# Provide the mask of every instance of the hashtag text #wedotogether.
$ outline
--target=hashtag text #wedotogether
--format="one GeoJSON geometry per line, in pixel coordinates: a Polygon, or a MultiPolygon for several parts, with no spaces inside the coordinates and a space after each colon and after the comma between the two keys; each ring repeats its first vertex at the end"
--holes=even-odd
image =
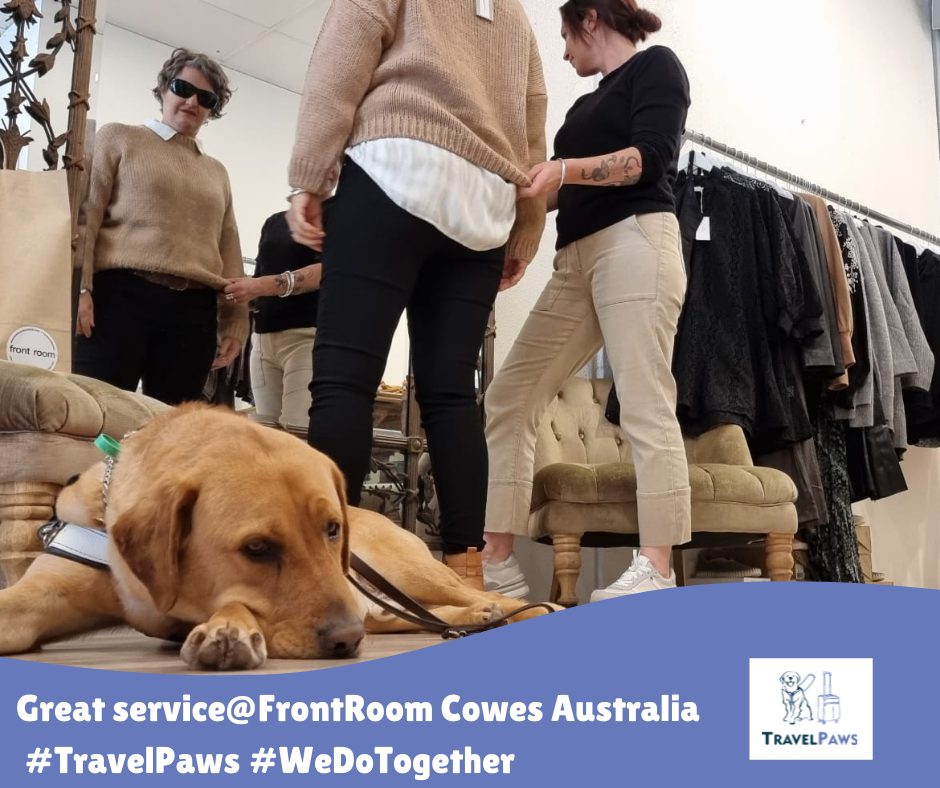
{"type": "MultiPolygon", "coordinates": [[[[331,751],[315,754],[313,747],[263,747],[252,755],[249,767],[254,774],[267,774],[270,770],[287,774],[307,774],[313,771],[321,774],[382,773],[413,774],[416,780],[426,780],[433,774],[510,774],[515,754],[477,754],[469,746],[446,753],[411,755],[397,752],[390,746],[375,747],[371,753],[360,752],[341,746],[333,747],[331,751]]],[[[125,754],[76,753],[72,747],[58,746],[52,750],[38,748],[26,761],[30,774],[41,774],[48,768],[61,774],[161,774],[175,771],[182,774],[237,774],[241,768],[238,754],[177,754],[170,746],[146,747],[143,753],[125,754]]]]}

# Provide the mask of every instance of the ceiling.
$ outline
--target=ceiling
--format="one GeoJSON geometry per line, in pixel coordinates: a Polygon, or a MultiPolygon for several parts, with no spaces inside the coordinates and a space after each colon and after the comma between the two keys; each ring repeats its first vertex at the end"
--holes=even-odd
{"type": "Polygon", "coordinates": [[[301,91],[311,51],[331,0],[160,0],[156,3],[145,0],[106,0],[106,23],[170,46],[181,46],[208,54],[229,68],[297,93],[301,91]]]}

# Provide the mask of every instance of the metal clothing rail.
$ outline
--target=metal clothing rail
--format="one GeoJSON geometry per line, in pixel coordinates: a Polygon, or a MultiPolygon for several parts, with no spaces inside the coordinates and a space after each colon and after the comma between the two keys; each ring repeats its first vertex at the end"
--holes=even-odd
{"type": "Polygon", "coordinates": [[[804,179],[787,172],[696,131],[687,129],[683,137],[684,141],[703,146],[796,187],[805,192],[815,194],[830,202],[835,203],[867,218],[892,227],[906,234],[936,246],[940,246],[940,237],[919,229],[909,224],[902,222],[804,179]]]}

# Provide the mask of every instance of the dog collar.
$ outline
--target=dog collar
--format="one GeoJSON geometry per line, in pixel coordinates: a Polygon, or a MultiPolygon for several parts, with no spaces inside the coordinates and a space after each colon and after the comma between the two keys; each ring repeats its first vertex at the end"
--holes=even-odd
{"type": "Polygon", "coordinates": [[[97,569],[108,569],[107,545],[108,539],[107,532],[56,520],[43,525],[38,532],[46,553],[72,560],[97,569]]]}
{"type": "MultiPolygon", "coordinates": [[[[103,475],[101,495],[102,503],[102,516],[95,519],[103,525],[108,505],[108,493],[115,465],[118,459],[121,449],[121,443],[102,432],[95,441],[95,446],[107,455],[105,462],[105,470],[103,475]]],[[[128,432],[123,436],[122,441],[138,431],[133,430],[128,432]]]]}

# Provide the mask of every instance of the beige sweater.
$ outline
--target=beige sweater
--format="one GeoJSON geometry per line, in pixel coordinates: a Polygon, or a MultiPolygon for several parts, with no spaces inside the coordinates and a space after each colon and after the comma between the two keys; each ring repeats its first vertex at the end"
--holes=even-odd
{"type": "MultiPolygon", "coordinates": [[[[93,289],[93,272],[115,269],[130,269],[181,276],[220,292],[228,279],[245,276],[228,175],[220,161],[199,152],[193,139],[178,134],[167,141],[146,127],[113,123],[102,126],[95,136],[88,195],[81,211],[77,254],[82,268],[82,286],[93,289]]],[[[219,337],[246,340],[248,331],[247,307],[221,303],[219,310],[219,337]]]]}
{"type": "MultiPolygon", "coordinates": [[[[390,137],[417,139],[442,147],[513,183],[527,186],[526,171],[545,159],[546,90],[536,40],[519,0],[496,0],[494,22],[476,16],[474,0],[333,0],[310,61],[299,115],[296,141],[289,169],[290,185],[321,195],[330,193],[330,169],[340,160],[346,148],[361,142],[390,137]]],[[[545,222],[545,200],[519,201],[516,221],[508,243],[507,256],[531,261],[538,248],[545,222]]]]}

